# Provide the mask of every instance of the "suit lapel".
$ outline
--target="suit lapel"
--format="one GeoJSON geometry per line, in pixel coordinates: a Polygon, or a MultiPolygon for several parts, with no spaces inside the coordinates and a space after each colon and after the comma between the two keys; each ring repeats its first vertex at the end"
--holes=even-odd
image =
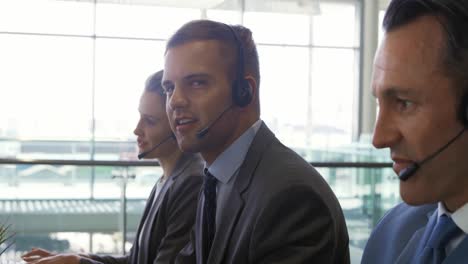
{"type": "MultiPolygon", "coordinates": [[[[156,216],[158,215],[159,209],[168,191],[176,180],[189,166],[193,161],[190,154],[183,154],[179,159],[176,164],[176,168],[163,185],[156,198],[154,192],[152,196],[154,199],[148,201],[152,204],[151,205],[150,210],[146,217],[147,217],[147,225],[151,225],[149,231],[147,235],[151,234],[155,237],[157,235],[152,233],[158,231],[154,228],[156,216]],[[156,200],[153,202],[155,198],[156,200]]],[[[156,242],[152,239],[149,240],[150,245],[147,245],[148,248],[152,248],[154,247],[153,243],[156,242]]],[[[153,260],[149,258],[153,256],[148,256],[149,262],[153,262],[153,260]]],[[[157,183],[155,189],[155,191],[157,187],[157,183]]],[[[148,252],[145,253],[148,254],[148,252]]]]}
{"type": "Polygon", "coordinates": [[[239,174],[236,179],[236,184],[235,182],[234,188],[242,195],[246,190],[249,186],[252,180],[255,171],[263,155],[263,153],[270,144],[276,139],[273,133],[268,129],[263,122],[254,139],[240,168],[239,174]]]}
{"type": "Polygon", "coordinates": [[[149,213],[147,214],[146,221],[145,233],[143,234],[142,245],[140,245],[140,254],[146,254],[145,259],[152,263],[154,261],[150,258],[155,257],[147,250],[155,246],[151,244],[154,243],[154,240],[149,238],[155,235],[153,232],[157,232],[157,229],[154,229],[155,221],[157,213],[158,215],[159,208],[165,195],[167,191],[173,183],[173,178],[166,180],[166,181],[156,197],[154,197],[155,201],[149,199],[148,201],[151,205],[149,213]]]}
{"type": "Polygon", "coordinates": [[[167,192],[170,188],[179,175],[190,165],[191,161],[188,154],[182,154],[182,155],[177,162],[176,166],[176,170],[170,175],[164,184],[154,202],[150,212],[148,216],[149,217],[148,222],[149,224],[154,225],[154,220],[157,212],[158,212],[162,202],[167,192]]]}
{"type": "Polygon", "coordinates": [[[154,219],[157,211],[158,212],[159,211],[159,207],[161,206],[162,201],[168,190],[172,185],[174,181],[174,178],[170,178],[164,183],[157,197],[156,196],[156,200],[151,208],[151,209],[150,213],[148,217],[150,217],[149,220],[152,226],[153,222],[154,224],[154,219]]]}
{"type": "Polygon", "coordinates": [[[229,238],[231,237],[235,225],[242,210],[244,203],[238,191],[234,189],[230,193],[226,208],[230,208],[228,210],[224,210],[221,216],[222,222],[218,225],[219,231],[218,229],[216,233],[213,241],[213,245],[210,252],[208,263],[221,263],[226,249],[228,245],[229,238]]]}
{"type": "Polygon", "coordinates": [[[204,202],[203,187],[200,192],[199,191],[197,210],[195,226],[194,230],[195,234],[195,249],[196,263],[201,264],[203,263],[203,259],[205,259],[203,253],[203,244],[204,239],[203,234],[203,206],[204,202]]]}
{"type": "Polygon", "coordinates": [[[425,229],[427,228],[423,227],[416,231],[412,237],[408,242],[406,246],[402,251],[400,255],[396,261],[396,263],[400,264],[409,263],[409,261],[413,258],[415,253],[418,252],[419,245],[422,240],[423,239],[421,239],[424,234],[425,229]]]}
{"type": "Polygon", "coordinates": [[[137,263],[138,259],[138,254],[140,253],[141,255],[141,251],[140,249],[141,245],[139,243],[139,239],[145,220],[148,216],[155,194],[156,190],[156,184],[153,188],[149,197],[147,200],[145,207],[144,212],[140,220],[140,221],[136,235],[132,249],[132,253],[131,251],[133,263],[137,263]]]}
{"type": "Polygon", "coordinates": [[[468,242],[468,237],[466,234],[465,237],[459,245],[455,248],[453,252],[450,253],[443,262],[443,264],[448,264],[465,263],[467,262],[468,242]]]}
{"type": "Polygon", "coordinates": [[[427,218],[430,218],[426,225],[421,228],[417,230],[408,242],[400,255],[395,263],[409,263],[415,256],[415,254],[419,253],[425,245],[429,239],[429,237],[432,232],[435,225],[437,221],[437,209],[434,212],[427,214],[427,218]]]}
{"type": "Polygon", "coordinates": [[[228,197],[225,208],[230,208],[224,210],[220,218],[221,220],[218,226],[219,230],[216,232],[213,243],[208,262],[213,264],[222,262],[224,255],[229,243],[229,240],[244,206],[244,200],[242,196],[244,192],[248,189],[253,177],[258,164],[262,157],[263,153],[275,138],[273,133],[272,133],[263,122],[253,141],[241,166],[233,187],[228,197]]]}

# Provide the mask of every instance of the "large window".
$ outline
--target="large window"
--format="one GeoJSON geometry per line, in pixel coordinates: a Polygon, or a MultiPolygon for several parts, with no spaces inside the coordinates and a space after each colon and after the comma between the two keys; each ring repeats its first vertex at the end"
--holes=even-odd
{"type": "Polygon", "coordinates": [[[0,156],[25,158],[110,159],[129,159],[128,147],[121,148],[122,153],[103,153],[96,149],[97,143],[112,141],[129,145],[134,143],[133,129],[136,123],[138,99],[147,76],[162,67],[165,41],[182,24],[193,19],[207,18],[235,24],[241,23],[252,29],[259,50],[262,80],[260,89],[262,118],[274,131],[282,141],[293,148],[315,150],[333,148],[352,143],[357,107],[359,40],[358,33],[359,5],[353,2],[314,2],[300,6],[295,1],[246,1],[243,6],[237,1],[211,1],[202,6],[183,4],[168,6],[170,2],[156,1],[151,5],[138,1],[131,1],[127,4],[110,1],[91,2],[34,0],[30,1],[5,0],[0,3],[0,90],[2,94],[0,108],[0,156]],[[79,141],[90,146],[65,153],[60,145],[69,143],[79,141]],[[52,147],[46,152],[24,145],[25,140],[34,145],[38,141],[46,141],[52,147]]]}
{"type": "MultiPolygon", "coordinates": [[[[92,117],[92,52],[93,43],[92,39],[76,37],[42,36],[23,34],[0,34],[0,70],[1,74],[0,85],[1,101],[0,105],[2,128],[0,136],[15,139],[63,139],[86,140],[91,139],[90,126],[90,121],[92,117]]],[[[14,154],[25,154],[23,153],[10,153],[14,154]]]]}

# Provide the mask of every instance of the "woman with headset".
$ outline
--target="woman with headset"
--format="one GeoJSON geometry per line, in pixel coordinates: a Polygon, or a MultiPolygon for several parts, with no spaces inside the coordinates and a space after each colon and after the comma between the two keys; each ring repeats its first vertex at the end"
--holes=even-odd
{"type": "Polygon", "coordinates": [[[137,137],[138,148],[140,153],[137,157],[148,159],[158,159],[163,171],[163,175],[156,183],[150,195],[137,231],[135,241],[128,255],[116,257],[112,256],[102,256],[91,254],[54,254],[42,249],[34,248],[22,257],[27,263],[42,264],[51,264],[56,263],[67,264],[78,263],[83,264],[116,263],[172,263],[180,250],[188,243],[190,231],[194,223],[196,211],[198,193],[203,180],[203,163],[198,154],[187,154],[180,151],[170,128],[165,109],[166,99],[161,86],[163,72],[159,71],[148,78],[139,105],[140,118],[134,132],[137,137]]]}

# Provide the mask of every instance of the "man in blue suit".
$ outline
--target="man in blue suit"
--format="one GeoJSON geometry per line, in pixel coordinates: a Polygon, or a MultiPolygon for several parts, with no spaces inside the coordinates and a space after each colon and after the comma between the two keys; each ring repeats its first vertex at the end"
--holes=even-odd
{"type": "Polygon", "coordinates": [[[468,161],[468,137],[465,131],[468,126],[468,1],[456,0],[391,0],[383,21],[385,35],[375,57],[372,89],[380,107],[374,132],[373,145],[377,148],[390,148],[393,168],[400,179],[400,193],[404,202],[387,213],[374,230],[368,242],[363,255],[362,263],[468,263],[468,161]]]}

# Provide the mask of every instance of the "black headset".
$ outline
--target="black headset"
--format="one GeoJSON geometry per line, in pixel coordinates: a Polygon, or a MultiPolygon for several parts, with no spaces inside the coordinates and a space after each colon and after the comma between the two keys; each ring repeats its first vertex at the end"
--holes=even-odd
{"type": "Polygon", "coordinates": [[[244,65],[245,61],[244,56],[244,49],[241,41],[235,30],[232,26],[226,24],[233,36],[237,50],[236,69],[236,77],[232,85],[232,99],[234,104],[240,107],[244,107],[251,103],[252,99],[252,89],[249,82],[247,80],[244,75],[245,73],[244,65]]]}

